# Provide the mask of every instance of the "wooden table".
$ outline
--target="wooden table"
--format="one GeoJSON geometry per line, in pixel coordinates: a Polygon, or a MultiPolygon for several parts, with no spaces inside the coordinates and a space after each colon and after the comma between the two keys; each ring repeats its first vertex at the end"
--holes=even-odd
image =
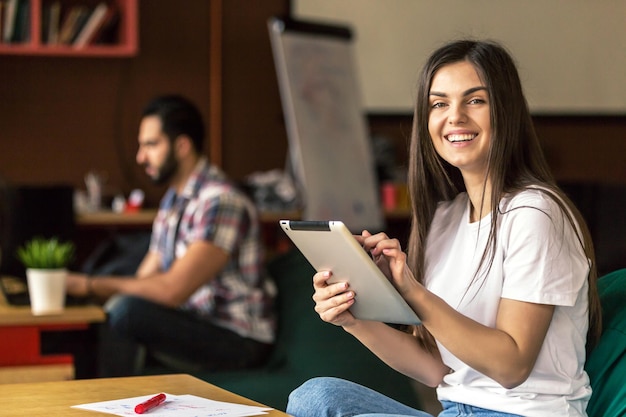
{"type": "MultiPolygon", "coordinates": [[[[111,414],[97,414],[91,411],[69,408],[75,405],[155,394],[161,392],[177,395],[190,394],[218,401],[222,401],[247,405],[261,406],[263,405],[225,390],[186,374],[164,375],[116,378],[91,379],[68,381],[35,383],[13,384],[3,385],[0,390],[0,414],[13,417],[28,416],[45,416],[49,417],[62,416],[105,416],[111,414]]],[[[285,417],[288,415],[278,410],[269,410],[269,417],[285,417]]]]}
{"type": "Polygon", "coordinates": [[[96,305],[74,306],[67,306],[61,314],[51,315],[34,316],[31,312],[30,306],[16,306],[8,305],[2,293],[0,293],[0,383],[54,380],[74,378],[73,358],[71,354],[41,355],[41,333],[51,331],[62,331],[87,330],[91,323],[105,322],[105,314],[102,308],[96,305]]]}
{"type": "Polygon", "coordinates": [[[122,213],[118,213],[108,210],[93,212],[78,213],[76,216],[76,222],[79,227],[97,227],[110,226],[121,227],[125,226],[144,227],[150,227],[157,213],[157,209],[145,209],[136,212],[122,213]]]}
{"type": "MultiPolygon", "coordinates": [[[[144,209],[137,212],[125,213],[115,213],[107,210],[96,212],[79,213],[76,218],[78,232],[77,237],[78,243],[78,259],[83,262],[98,244],[118,233],[145,231],[150,232],[152,223],[157,213],[157,209],[144,209]]],[[[279,220],[284,219],[295,220],[300,219],[302,214],[299,210],[281,212],[260,212],[259,217],[263,241],[269,256],[289,250],[292,246],[290,241],[279,226],[279,220]]],[[[405,201],[401,207],[384,210],[386,229],[388,235],[398,238],[404,245],[408,238],[410,213],[405,201]]]]}

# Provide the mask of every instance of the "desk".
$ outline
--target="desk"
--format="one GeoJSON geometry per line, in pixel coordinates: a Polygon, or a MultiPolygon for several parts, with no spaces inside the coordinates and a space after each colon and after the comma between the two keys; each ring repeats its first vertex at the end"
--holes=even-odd
{"type": "MultiPolygon", "coordinates": [[[[144,209],[137,212],[123,213],[117,213],[110,211],[102,211],[79,213],[76,217],[76,222],[78,226],[82,228],[97,227],[119,227],[128,226],[141,228],[142,227],[150,227],[157,213],[157,209],[144,209]]],[[[287,212],[260,212],[259,217],[261,223],[277,223],[281,219],[293,219],[300,218],[301,213],[298,211],[291,211],[287,212]]]]}
{"type": "MultiPolygon", "coordinates": [[[[82,228],[99,227],[122,227],[126,226],[139,228],[146,227],[151,227],[153,221],[157,213],[157,209],[145,209],[137,212],[125,213],[117,213],[110,211],[87,212],[78,214],[76,218],[77,225],[82,228]]],[[[259,213],[259,219],[262,224],[277,224],[280,219],[299,219],[302,214],[298,211],[287,211],[285,212],[263,212],[259,213]]],[[[408,219],[410,214],[409,209],[401,209],[385,210],[384,214],[386,219],[399,219],[404,220],[408,219]]]]}
{"type": "MultiPolygon", "coordinates": [[[[102,242],[113,237],[117,234],[124,233],[150,232],[153,221],[157,213],[157,209],[144,209],[137,212],[123,213],[117,213],[110,211],[84,212],[76,215],[77,233],[77,259],[81,265],[98,245],[102,242]]],[[[290,212],[261,212],[259,217],[263,242],[270,252],[283,252],[289,244],[288,240],[279,227],[278,223],[279,219],[298,219],[302,214],[297,211],[290,212]]]]}
{"type": "MultiPolygon", "coordinates": [[[[94,248],[101,242],[118,232],[133,232],[142,231],[149,232],[157,212],[157,209],[145,209],[137,212],[125,213],[115,213],[111,211],[88,212],[77,214],[76,221],[79,234],[78,259],[83,262],[94,248]]],[[[284,252],[290,248],[292,244],[280,228],[278,222],[282,219],[296,220],[301,218],[301,212],[296,210],[284,212],[260,212],[259,217],[263,243],[268,250],[269,254],[284,252]]],[[[408,238],[410,213],[409,208],[398,208],[384,211],[386,231],[390,236],[399,238],[403,246],[408,238]]]]}
{"type": "Polygon", "coordinates": [[[91,323],[105,322],[105,314],[101,306],[72,306],[66,307],[63,313],[57,315],[33,316],[29,306],[12,306],[7,304],[4,295],[0,292],[0,383],[68,379],[73,378],[74,374],[73,359],[72,355],[66,354],[41,355],[41,333],[49,331],[64,331],[87,330],[91,323]]]}
{"type": "MultiPolygon", "coordinates": [[[[99,415],[105,416],[110,414],[97,414],[91,411],[69,408],[74,405],[127,398],[164,392],[176,395],[190,394],[218,401],[222,401],[247,405],[261,406],[263,405],[225,390],[186,374],[164,375],[116,378],[107,378],[54,382],[13,384],[4,385],[0,391],[0,403],[2,407],[2,415],[9,415],[13,417],[28,416],[89,416],[94,417],[99,415]]],[[[287,417],[287,414],[277,410],[269,410],[268,417],[287,417]]]]}
{"type": "Polygon", "coordinates": [[[157,212],[157,209],[145,209],[137,212],[121,213],[116,213],[112,211],[101,211],[80,213],[76,215],[76,222],[78,226],[82,228],[97,227],[125,227],[123,226],[142,228],[150,228],[157,212]]]}

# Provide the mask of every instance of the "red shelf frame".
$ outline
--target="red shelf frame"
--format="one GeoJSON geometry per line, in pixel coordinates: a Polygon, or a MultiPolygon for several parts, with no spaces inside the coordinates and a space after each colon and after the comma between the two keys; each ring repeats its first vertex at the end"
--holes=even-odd
{"type": "Polygon", "coordinates": [[[136,55],[138,51],[138,27],[139,21],[137,0],[115,0],[121,12],[121,21],[118,45],[91,45],[80,48],[76,48],[69,45],[47,45],[41,43],[41,36],[42,0],[30,0],[30,38],[29,42],[12,44],[0,43],[0,55],[46,56],[85,57],[128,57],[136,55]]]}

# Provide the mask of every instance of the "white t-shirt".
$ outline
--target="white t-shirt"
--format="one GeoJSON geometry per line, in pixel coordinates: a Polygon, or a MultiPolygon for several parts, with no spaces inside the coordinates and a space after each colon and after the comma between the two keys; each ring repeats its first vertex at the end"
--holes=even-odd
{"type": "Polygon", "coordinates": [[[494,410],[527,416],[586,416],[585,408],[592,391],[584,368],[586,335],[588,327],[587,277],[590,266],[575,232],[556,203],[539,190],[527,190],[511,198],[504,198],[500,205],[501,214],[498,224],[498,235],[492,267],[487,272],[484,266],[474,283],[472,280],[487,243],[491,222],[491,214],[479,222],[469,223],[469,199],[463,192],[452,201],[441,203],[436,212],[428,238],[426,254],[425,286],[463,314],[484,325],[494,327],[500,299],[505,298],[534,303],[556,305],[553,318],[534,368],[526,382],[512,389],[506,389],[490,378],[471,368],[438,344],[444,363],[452,369],[437,390],[438,398],[494,410]]]}

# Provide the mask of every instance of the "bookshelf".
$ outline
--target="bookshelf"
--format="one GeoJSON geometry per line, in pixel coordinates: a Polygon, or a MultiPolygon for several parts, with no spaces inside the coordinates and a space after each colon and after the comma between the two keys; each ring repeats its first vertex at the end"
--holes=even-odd
{"type": "Polygon", "coordinates": [[[136,55],[138,48],[138,0],[0,0],[2,4],[2,30],[0,34],[0,55],[102,57],[127,57],[136,55]],[[111,10],[115,10],[114,24],[110,24],[108,39],[92,40],[83,45],[78,45],[76,41],[80,35],[81,25],[77,24],[78,28],[73,36],[64,43],[55,42],[47,40],[50,32],[47,30],[50,20],[52,5],[56,4],[58,9],[57,32],[60,38],[66,21],[75,9],[83,9],[83,22],[87,22],[91,13],[102,3],[106,4],[107,13],[111,10]],[[11,2],[17,9],[13,31],[22,33],[12,40],[6,37],[4,32],[8,22],[7,17],[11,2]],[[20,8],[26,9],[21,13],[20,8]],[[22,16],[20,22],[20,12],[22,16]]]}

